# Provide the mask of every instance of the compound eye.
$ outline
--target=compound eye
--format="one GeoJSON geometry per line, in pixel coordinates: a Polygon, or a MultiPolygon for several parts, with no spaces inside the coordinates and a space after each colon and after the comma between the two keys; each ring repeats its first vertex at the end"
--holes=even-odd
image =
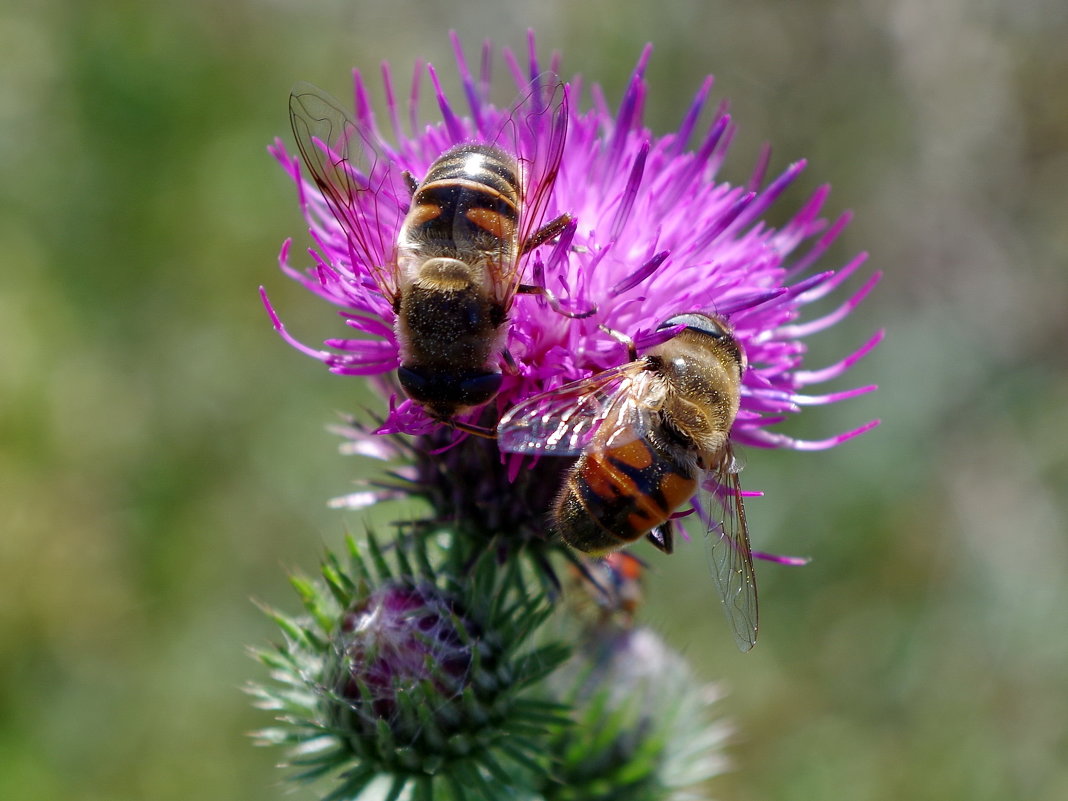
{"type": "Polygon", "coordinates": [[[687,313],[673,316],[659,325],[657,331],[681,325],[691,330],[719,339],[725,338],[729,336],[726,324],[718,318],[696,313],[687,313]]]}
{"type": "Polygon", "coordinates": [[[487,402],[497,394],[503,379],[502,374],[469,371],[458,374],[454,372],[426,370],[401,366],[397,371],[398,378],[402,387],[410,398],[418,402],[442,408],[477,406],[487,402]]]}
{"type": "Polygon", "coordinates": [[[465,404],[476,406],[487,402],[497,395],[503,379],[502,373],[487,373],[482,375],[466,379],[460,385],[465,404]]]}
{"type": "Polygon", "coordinates": [[[425,376],[411,369],[402,366],[397,369],[398,380],[408,396],[418,401],[423,401],[427,399],[432,382],[425,376]]]}

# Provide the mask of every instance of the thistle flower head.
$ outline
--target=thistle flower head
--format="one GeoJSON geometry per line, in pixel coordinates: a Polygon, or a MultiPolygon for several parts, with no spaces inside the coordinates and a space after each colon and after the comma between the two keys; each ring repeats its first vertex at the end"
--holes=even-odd
{"type": "Polygon", "coordinates": [[[390,559],[372,536],[365,549],[348,539],[348,564],[328,553],[320,581],[293,579],[306,611],[302,617],[270,612],[287,637],[283,646],[256,654],[272,670],[273,684],[250,687],[262,707],[276,711],[280,725],[257,733],[261,743],[289,745],[298,780],[334,775],[340,782],[331,798],[355,798],[382,776],[390,776],[395,793],[414,790],[424,797],[467,797],[454,788],[474,783],[485,798],[512,798],[510,787],[489,788],[487,778],[537,774],[547,768],[529,734],[538,726],[566,725],[554,702],[528,697],[528,691],[567,658],[567,649],[560,644],[532,645],[526,640],[551,611],[543,594],[527,592],[518,561],[502,568],[459,543],[440,548],[433,537],[408,539],[395,543],[390,559]]]}
{"type": "MultiPolygon", "coordinates": [[[[803,307],[834,292],[865,263],[863,253],[837,270],[813,268],[849,220],[847,214],[830,223],[819,216],[830,190],[822,186],[777,230],[760,218],[806,166],[798,161],[770,181],[764,180],[770,154],[765,153],[746,186],[732,186],[715,179],[735,130],[723,106],[701,125],[713,80],[705,79],[676,131],[659,137],[643,124],[649,47],[642,52],[619,106],[613,112],[597,86],[591,87],[592,105],[584,111],[580,79],[574,79],[563,94],[562,116],[545,112],[548,77],[560,67],[555,56],[546,73],[531,39],[525,64],[506,49],[503,56],[521,101],[511,108],[490,103],[490,48],[483,50],[480,75],[472,75],[455,35],[455,51],[465,99],[462,105],[447,97],[433,68],[426,68],[441,120],[427,123],[419,118],[419,98],[425,88],[422,68],[417,68],[406,108],[398,98],[389,67],[383,67],[389,131],[378,124],[363,76],[354,73],[354,117],[374,153],[387,155],[396,168],[420,177],[447,148],[469,141],[490,141],[517,119],[528,152],[544,153],[563,138],[558,175],[541,211],[546,221],[566,213],[574,219],[554,240],[535,248],[522,260],[523,283],[547,290],[544,294],[520,295],[511,303],[504,342],[511,363],[492,406],[498,415],[529,396],[627,361],[626,351],[605,329],[625,333],[641,347],[658,341],[657,326],[673,315],[696,310],[727,316],[748,359],[740,409],[731,436],[739,444],[806,449],[828,448],[872,427],[874,422],[823,440],[802,441],[768,429],[805,405],[832,403],[874,389],[865,387],[820,395],[805,394],[805,387],[838,377],[879,342],[881,331],[840,362],[816,370],[802,369],[805,337],[834,325],[859,304],[880,277],[875,273],[833,312],[802,322],[803,307]],[[593,310],[585,317],[566,316],[559,310],[593,310]]],[[[304,270],[291,266],[288,241],[280,254],[282,270],[334,305],[357,336],[327,340],[323,350],[304,346],[292,338],[268,303],[273,322],[286,339],[339,374],[379,376],[386,391],[398,392],[391,376],[400,363],[402,342],[391,303],[377,288],[382,265],[365,263],[349,235],[294,157],[278,141],[271,151],[298,184],[302,206],[317,246],[310,253],[312,265],[304,270]]],[[[417,403],[397,396],[378,433],[427,434],[438,426],[417,403]]],[[[382,243],[395,242],[404,210],[395,202],[357,210],[367,237],[382,243]]],[[[357,203],[377,202],[370,192],[357,203]]]]}
{"type": "Polygon", "coordinates": [[[571,706],[575,725],[553,741],[552,758],[557,765],[554,782],[542,795],[553,801],[677,801],[700,798],[700,785],[728,768],[722,748],[731,733],[727,724],[710,720],[710,710],[721,694],[714,685],[700,685],[683,658],[667,646],[650,628],[602,625],[588,635],[571,659],[552,677],[551,684],[561,700],[571,706]]]}
{"type": "Polygon", "coordinates": [[[641,600],[642,562],[628,552],[618,552],[603,560],[584,560],[570,587],[572,639],[578,644],[569,660],[547,680],[552,694],[570,707],[575,724],[552,741],[552,758],[557,767],[553,783],[542,796],[553,801],[607,799],[618,801],[656,801],[698,798],[698,786],[727,767],[722,748],[729,735],[729,726],[709,720],[710,707],[721,695],[715,686],[699,684],[684,659],[647,626],[635,626],[633,616],[641,600]]]}
{"type": "MultiPolygon", "coordinates": [[[[390,581],[379,586],[342,615],[333,639],[337,657],[329,666],[334,675],[324,680],[336,701],[336,717],[361,734],[373,734],[377,720],[399,723],[403,695],[423,691],[447,698],[460,696],[472,670],[474,645],[480,642],[480,633],[473,622],[467,620],[456,602],[434,585],[390,581]]],[[[408,734],[414,741],[419,731],[408,734]]]]}

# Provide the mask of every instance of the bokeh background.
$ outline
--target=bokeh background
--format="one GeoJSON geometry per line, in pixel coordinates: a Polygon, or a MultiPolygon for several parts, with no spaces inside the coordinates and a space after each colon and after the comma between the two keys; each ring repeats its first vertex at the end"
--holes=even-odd
{"type": "Polygon", "coordinates": [[[723,177],[744,180],[764,141],[774,144],[773,169],[805,155],[811,166],[776,211],[780,220],[823,181],[835,186],[827,212],[857,215],[824,264],[835,267],[863,249],[886,279],[855,316],[811,341],[813,367],[837,360],[882,326],[889,337],[837,387],[879,382],[880,392],[831,408],[811,409],[785,429],[795,436],[824,436],[881,416],[883,427],[830,453],[749,452],[746,486],[768,492],[748,508],[756,548],[815,557],[806,569],[761,564],[762,642],[747,656],[733,650],[701,560],[656,558],[645,618],[730,693],[719,707],[736,725],[735,769],[708,788],[722,800],[1068,799],[1068,545],[1064,539],[1068,509],[1068,279],[1068,6],[1059,0],[823,1],[607,0],[506,3],[229,1],[4,3],[0,16],[0,796],[4,799],[297,799],[272,766],[280,754],[252,746],[243,733],[266,723],[239,690],[263,672],[244,653],[275,635],[249,599],[295,609],[284,571],[314,568],[322,549],[362,522],[323,505],[347,489],[359,465],[340,456],[324,424],[366,400],[358,380],[338,379],[282,344],[269,327],[255,290],[264,283],[296,332],[311,342],[339,331],[333,313],[275,270],[281,239],[303,234],[292,187],[264,150],[276,134],[288,137],[287,91],[302,78],[343,96],[353,65],[371,74],[388,57],[402,77],[416,58],[433,61],[453,81],[447,29],[459,30],[471,56],[484,36],[522,50],[527,26],[564,55],[564,74],[580,72],[616,100],[643,43],[654,41],[647,123],[659,134],[674,128],[703,76],[712,72],[740,127],[723,177]]]}

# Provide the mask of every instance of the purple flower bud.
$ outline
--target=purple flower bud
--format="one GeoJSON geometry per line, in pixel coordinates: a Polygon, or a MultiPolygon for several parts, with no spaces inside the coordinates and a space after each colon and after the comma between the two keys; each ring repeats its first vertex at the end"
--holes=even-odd
{"type": "Polygon", "coordinates": [[[559,704],[531,691],[565,661],[570,650],[560,642],[532,642],[531,635],[548,620],[553,610],[544,593],[530,591],[519,559],[503,565],[485,556],[486,548],[444,530],[431,537],[403,537],[384,549],[370,533],[362,545],[349,538],[346,561],[328,552],[322,567],[322,582],[293,576],[306,613],[298,618],[267,610],[285,634],[285,644],[256,654],[271,671],[272,684],[249,687],[261,707],[276,712],[276,725],[255,733],[260,743],[288,745],[296,780],[310,780],[333,774],[340,783],[331,797],[354,798],[384,781],[400,799],[406,786],[422,797],[437,797],[435,787],[446,793],[460,784],[477,783],[484,798],[512,798],[508,790],[489,795],[489,777],[518,771],[529,781],[550,779],[539,739],[530,735],[568,724],[559,704]]]}
{"type": "MultiPolygon", "coordinates": [[[[449,750],[444,744],[470,722],[463,698],[471,693],[476,671],[492,670],[494,655],[474,624],[463,616],[457,602],[436,587],[389,581],[376,588],[366,599],[344,613],[334,640],[333,658],[328,657],[324,671],[326,717],[338,735],[346,739],[357,754],[374,747],[384,759],[398,747],[426,753],[449,750]],[[389,732],[389,743],[376,740],[383,724],[389,732]]],[[[487,684],[487,676],[480,676],[480,684],[487,684]]]]}
{"type": "Polygon", "coordinates": [[[344,614],[337,639],[337,677],[333,684],[337,698],[345,701],[368,722],[378,719],[391,721],[397,716],[397,696],[426,683],[444,698],[453,698],[461,692],[472,668],[472,638],[478,636],[457,617],[456,604],[432,587],[414,587],[388,582],[375,590],[366,600],[344,614]]]}

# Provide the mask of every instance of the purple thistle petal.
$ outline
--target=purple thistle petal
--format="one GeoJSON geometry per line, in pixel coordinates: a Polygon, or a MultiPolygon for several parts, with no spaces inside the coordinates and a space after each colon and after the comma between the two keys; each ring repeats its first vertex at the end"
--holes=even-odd
{"type": "Polygon", "coordinates": [[[301,352],[316,359],[324,362],[330,357],[329,353],[311,348],[301,343],[290,335],[278,316],[269,300],[265,290],[261,285],[260,290],[261,299],[267,311],[273,326],[286,342],[301,352]]]}
{"type": "Polygon", "coordinates": [[[529,80],[533,82],[538,80],[541,74],[538,62],[536,48],[535,35],[533,29],[528,29],[527,34],[528,53],[529,75],[529,80]]]}
{"type": "Polygon", "coordinates": [[[609,294],[613,296],[620,295],[628,291],[644,281],[656,272],[668,257],[669,251],[661,251],[645,262],[645,263],[629,276],[609,290],[609,294]]]}
{"type": "Polygon", "coordinates": [[[869,422],[859,427],[822,440],[806,440],[794,438],[775,432],[771,432],[761,429],[753,429],[737,439],[741,442],[757,447],[772,448],[788,448],[804,451],[813,451],[829,449],[870,430],[878,426],[881,421],[877,419],[869,422]]]}
{"type": "Polygon", "coordinates": [[[749,206],[737,221],[737,226],[742,227],[754,221],[757,216],[767,210],[774,202],[797,177],[805,168],[807,163],[804,159],[792,164],[762,192],[759,193],[757,201],[749,206]]]}
{"type": "Polygon", "coordinates": [[[695,96],[687,113],[682,122],[678,131],[673,135],[671,152],[673,156],[681,155],[689,142],[690,138],[706,102],[714,82],[714,76],[707,76],[695,96]]]}
{"type": "Polygon", "coordinates": [[[642,179],[649,150],[649,143],[645,142],[641,147],[634,159],[626,187],[623,194],[621,203],[609,228],[609,240],[614,241],[618,239],[629,218],[642,179]]]}
{"type": "Polygon", "coordinates": [[[612,117],[605,97],[602,90],[599,85],[595,84],[591,86],[591,99],[593,103],[596,117],[599,119],[601,125],[609,125],[612,117]]]}
{"type": "Polygon", "coordinates": [[[803,257],[797,260],[788,273],[789,277],[806,272],[826,251],[839,235],[852,218],[852,213],[846,212],[839,217],[817,240],[803,257]]]}
{"type": "Polygon", "coordinates": [[[771,554],[766,552],[752,551],[751,557],[771,562],[788,566],[805,566],[811,562],[811,558],[771,554]]]}
{"type": "MultiPolygon", "coordinates": [[[[832,280],[822,285],[818,290],[814,288],[799,299],[804,303],[810,303],[822,298],[838,287],[855,272],[857,268],[867,262],[868,254],[863,251],[843,267],[839,269],[832,280]]],[[[874,278],[876,283],[879,278],[874,278]]],[[[876,275],[881,276],[881,272],[876,275]]]]}
{"type": "Polygon", "coordinates": [[[563,275],[565,263],[572,245],[577,228],[577,222],[572,220],[564,229],[559,236],[559,240],[552,250],[547,263],[547,267],[549,271],[555,274],[563,275]]]}
{"type": "Polygon", "coordinates": [[[458,34],[453,30],[449,34],[453,50],[464,91],[474,122],[475,129],[485,138],[484,122],[481,112],[481,100],[466,62],[458,34]]]}
{"type": "Polygon", "coordinates": [[[791,395],[791,400],[801,406],[810,406],[823,405],[835,403],[865,394],[877,390],[879,386],[873,384],[833,393],[818,395],[808,395],[795,393],[791,395]]]}
{"type": "Polygon", "coordinates": [[[635,337],[635,347],[640,351],[646,350],[671,339],[678,335],[685,327],[682,325],[676,325],[657,330],[653,330],[635,337]]]}
{"type": "Polygon", "coordinates": [[[382,142],[383,139],[379,131],[371,102],[368,96],[367,89],[359,69],[352,69],[353,95],[356,121],[361,124],[364,129],[372,133],[376,142],[382,142]]]}
{"type": "MultiPolygon", "coordinates": [[[[825,221],[818,217],[823,205],[830,193],[829,184],[818,188],[804,205],[774,238],[776,248],[784,253],[792,252],[801,242],[826,228],[825,221]]],[[[787,272],[790,277],[805,272],[815,261],[811,251],[803,258],[807,266],[800,269],[796,264],[787,272]]],[[[828,240],[825,236],[822,253],[842,228],[838,228],[828,240]]]]}
{"type": "Polygon", "coordinates": [[[794,381],[798,386],[802,386],[825,382],[841,376],[877,346],[885,336],[885,330],[881,329],[874,334],[861,348],[840,361],[822,370],[810,371],[799,370],[794,372],[794,381]]]}
{"type": "Polygon", "coordinates": [[[413,137],[418,135],[419,130],[418,113],[422,73],[423,65],[421,61],[417,60],[414,67],[412,81],[409,96],[409,128],[413,137]]]}
{"type": "Polygon", "coordinates": [[[780,298],[789,292],[786,287],[779,287],[765,292],[746,296],[736,297],[728,303],[718,305],[716,309],[718,313],[728,317],[734,317],[740,313],[780,298]]]}
{"type": "Polygon", "coordinates": [[[608,145],[608,155],[603,164],[606,171],[614,172],[618,169],[622,153],[630,135],[635,128],[639,127],[644,101],[645,86],[643,77],[652,49],[651,44],[647,44],[643,50],[629,82],[618,114],[615,119],[613,135],[608,145]]]}
{"type": "MultiPolygon", "coordinates": [[[[714,224],[708,228],[694,244],[691,250],[698,251],[706,249],[720,236],[737,221],[742,214],[753,202],[759,196],[754,192],[748,192],[742,194],[727,210],[716,219],[714,224]]],[[[742,192],[740,190],[733,190],[733,192],[742,192]]]]}
{"type": "Polygon", "coordinates": [[[747,186],[751,191],[757,191],[764,183],[771,158],[772,152],[771,146],[766,143],[761,147],[761,151],[748,183],[747,186]]]}
{"type": "Polygon", "coordinates": [[[550,62],[549,73],[553,75],[559,75],[562,62],[562,54],[558,51],[552,51],[550,58],[550,62]]]}
{"type": "Polygon", "coordinates": [[[492,43],[488,38],[482,44],[480,69],[479,88],[481,97],[486,98],[490,97],[492,76],[492,58],[493,48],[492,43]]]}
{"type": "Polygon", "coordinates": [[[837,309],[829,314],[803,324],[781,327],[778,332],[780,336],[792,338],[802,338],[816,332],[821,331],[839,322],[851,313],[863,300],[879,281],[882,276],[881,270],[872,275],[859,290],[837,309]]]}
{"type": "Polygon", "coordinates": [[[737,127],[733,125],[729,113],[729,101],[723,100],[717,109],[717,120],[721,117],[728,121],[721,137],[718,138],[708,161],[708,167],[705,176],[710,180],[714,177],[722,163],[737,131],[737,127]]]}
{"type": "Polygon", "coordinates": [[[381,65],[381,72],[386,102],[391,124],[394,139],[401,141],[403,136],[399,118],[399,112],[394,89],[390,64],[384,60],[381,65]]]}
{"type": "MultiPolygon", "coordinates": [[[[710,127],[707,135],[697,153],[693,163],[696,172],[715,172],[716,165],[710,166],[714,155],[720,149],[720,145],[729,134],[732,129],[730,115],[725,113],[717,117],[710,127]]],[[[691,175],[689,180],[694,180],[697,176],[691,175]]]]}
{"type": "Polygon", "coordinates": [[[435,97],[449,136],[454,142],[461,142],[467,138],[463,123],[454,113],[443,90],[433,65],[428,64],[427,68],[435,93],[435,97]]]}
{"type": "Polygon", "coordinates": [[[525,77],[524,72],[510,48],[502,48],[502,55],[511,74],[516,87],[521,90],[527,86],[530,80],[525,77]]]}
{"type": "Polygon", "coordinates": [[[795,412],[802,406],[811,406],[831,404],[877,390],[877,385],[868,385],[838,392],[821,395],[809,395],[773,389],[760,389],[753,391],[747,395],[747,409],[765,409],[773,411],[788,411],[795,412]]]}

